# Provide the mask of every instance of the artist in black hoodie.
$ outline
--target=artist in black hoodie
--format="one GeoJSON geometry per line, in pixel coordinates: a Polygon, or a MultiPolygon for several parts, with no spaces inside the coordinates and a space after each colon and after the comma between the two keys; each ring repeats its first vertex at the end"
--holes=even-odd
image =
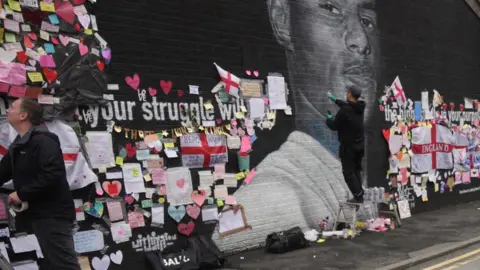
{"type": "Polygon", "coordinates": [[[361,90],[354,86],[347,88],[346,102],[335,98],[329,91],[328,98],[335,102],[340,109],[334,118],[329,111],[326,123],[331,130],[338,131],[338,136],[340,143],[340,148],[339,153],[342,165],[343,175],[348,186],[355,198],[349,202],[359,203],[363,203],[363,197],[364,191],[362,185],[361,170],[362,172],[362,161],[364,154],[364,118],[365,102],[360,100],[361,90]]]}
{"type": "Polygon", "coordinates": [[[0,186],[12,179],[16,191],[10,194],[8,199],[9,205],[18,205],[28,202],[28,209],[18,214],[31,221],[32,227],[40,245],[44,258],[40,269],[70,270],[80,270],[74,247],[72,231],[75,212],[72,195],[67,181],[65,166],[59,140],[55,134],[48,132],[45,126],[40,126],[42,114],[42,110],[39,104],[31,100],[22,98],[13,102],[11,106],[7,111],[9,124],[17,131],[18,135],[0,162],[0,186]]]}

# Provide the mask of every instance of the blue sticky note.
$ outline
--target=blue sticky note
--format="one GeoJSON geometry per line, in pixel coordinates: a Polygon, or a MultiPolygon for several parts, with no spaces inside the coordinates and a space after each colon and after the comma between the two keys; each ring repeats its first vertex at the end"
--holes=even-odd
{"type": "Polygon", "coordinates": [[[44,46],[45,51],[49,54],[51,54],[55,53],[55,48],[53,44],[51,43],[45,43],[44,46]]]}
{"type": "Polygon", "coordinates": [[[255,143],[253,142],[258,138],[254,135],[250,136],[251,138],[251,144],[255,143]]]}
{"type": "Polygon", "coordinates": [[[51,14],[50,16],[49,14],[49,19],[52,25],[55,25],[59,24],[59,20],[56,14],[51,14]]]}
{"type": "Polygon", "coordinates": [[[415,101],[414,106],[415,120],[417,121],[421,121],[422,119],[422,103],[419,101],[415,101]]]}

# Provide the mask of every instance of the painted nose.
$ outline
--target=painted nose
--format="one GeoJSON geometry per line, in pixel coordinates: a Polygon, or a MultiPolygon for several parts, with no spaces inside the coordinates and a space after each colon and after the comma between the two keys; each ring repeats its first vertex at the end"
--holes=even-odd
{"type": "Polygon", "coordinates": [[[371,55],[371,47],[366,32],[358,18],[354,19],[350,20],[346,34],[345,39],[346,47],[352,52],[356,54],[363,55],[371,55]]]}

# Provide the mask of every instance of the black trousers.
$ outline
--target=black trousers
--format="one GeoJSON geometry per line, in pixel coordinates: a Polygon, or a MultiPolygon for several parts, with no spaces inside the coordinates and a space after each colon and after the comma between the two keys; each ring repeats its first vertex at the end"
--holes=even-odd
{"type": "Polygon", "coordinates": [[[73,228],[73,221],[64,220],[62,219],[47,218],[45,219],[39,219],[32,222],[33,231],[37,238],[43,254],[44,258],[43,260],[39,260],[39,265],[41,270],[80,270],[80,268],[75,250],[72,230],[73,228]]]}
{"type": "Polygon", "coordinates": [[[358,199],[362,197],[364,193],[362,185],[361,170],[362,172],[362,161],[364,154],[364,146],[350,146],[340,145],[340,149],[339,153],[342,166],[343,175],[348,187],[356,199],[358,199]]]}

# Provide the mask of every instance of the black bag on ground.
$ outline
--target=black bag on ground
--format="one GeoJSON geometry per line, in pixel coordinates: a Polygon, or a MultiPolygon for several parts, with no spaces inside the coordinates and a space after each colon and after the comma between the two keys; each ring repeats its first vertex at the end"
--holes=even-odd
{"type": "Polygon", "coordinates": [[[276,232],[268,235],[266,239],[266,243],[265,248],[266,252],[273,253],[283,253],[294,250],[304,248],[309,246],[309,242],[305,239],[303,233],[299,227],[295,227],[288,230],[280,232],[276,232]]]}
{"type": "Polygon", "coordinates": [[[211,238],[200,235],[201,236],[193,237],[189,238],[189,242],[191,246],[196,248],[198,250],[198,254],[200,269],[215,269],[220,268],[226,266],[226,260],[223,254],[213,241],[211,238]]]}

